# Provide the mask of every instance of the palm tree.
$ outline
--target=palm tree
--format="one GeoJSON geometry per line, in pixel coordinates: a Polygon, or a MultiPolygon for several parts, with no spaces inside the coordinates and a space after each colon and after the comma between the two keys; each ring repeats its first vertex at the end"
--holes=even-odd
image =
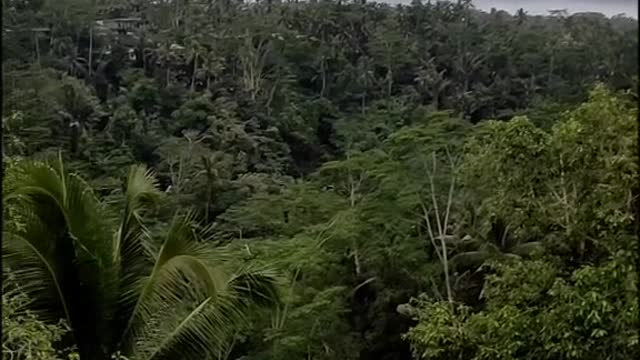
{"type": "Polygon", "coordinates": [[[415,78],[419,91],[431,99],[431,104],[436,111],[441,108],[440,100],[442,96],[452,83],[449,79],[446,78],[446,70],[438,71],[433,58],[428,61],[423,62],[424,66],[420,67],[415,78]]]}
{"type": "Polygon", "coordinates": [[[482,266],[485,262],[492,259],[507,258],[518,258],[529,255],[542,247],[542,242],[520,242],[510,232],[509,225],[498,219],[492,223],[490,232],[485,239],[474,239],[469,236],[462,240],[461,246],[471,246],[473,250],[460,252],[451,258],[451,263],[455,270],[476,269],[482,266]]]}
{"type": "Polygon", "coordinates": [[[229,334],[246,322],[248,313],[257,306],[275,306],[278,300],[277,279],[272,271],[251,266],[230,266],[228,248],[210,246],[211,230],[198,228],[189,213],[175,216],[161,242],[154,242],[143,221],[145,212],[162,197],[153,174],[143,166],[132,166],[126,182],[122,211],[117,214],[96,198],[88,185],[78,175],[67,173],[61,159],[56,163],[29,162],[20,165],[14,174],[17,180],[5,197],[5,207],[11,207],[11,227],[3,233],[3,259],[23,291],[33,299],[32,309],[45,321],[65,320],[71,328],[72,339],[82,359],[105,359],[118,352],[130,359],[166,359],[205,358],[223,348],[229,334]]]}

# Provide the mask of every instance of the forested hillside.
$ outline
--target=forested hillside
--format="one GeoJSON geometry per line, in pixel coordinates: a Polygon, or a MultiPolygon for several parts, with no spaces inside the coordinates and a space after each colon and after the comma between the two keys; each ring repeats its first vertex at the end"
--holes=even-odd
{"type": "Polygon", "coordinates": [[[380,3],[320,0],[305,2],[215,0],[3,0],[2,46],[3,254],[3,358],[18,359],[392,360],[469,359],[627,360],[640,357],[637,287],[639,183],[638,168],[638,21],[629,18],[553,11],[547,16],[477,11],[469,1],[443,2],[414,0],[411,5],[394,7],[380,3]]]}

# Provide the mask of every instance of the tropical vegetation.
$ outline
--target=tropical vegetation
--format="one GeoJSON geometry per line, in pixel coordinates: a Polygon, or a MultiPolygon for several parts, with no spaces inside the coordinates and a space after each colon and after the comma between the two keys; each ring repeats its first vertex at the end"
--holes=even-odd
{"type": "Polygon", "coordinates": [[[275,360],[308,359],[400,360],[411,359],[631,359],[640,357],[637,275],[640,198],[637,105],[638,21],[627,17],[551,10],[547,16],[476,10],[470,1],[413,1],[407,5],[323,0],[305,2],[202,0],[3,0],[2,76],[3,224],[3,359],[212,359],[275,360]]]}

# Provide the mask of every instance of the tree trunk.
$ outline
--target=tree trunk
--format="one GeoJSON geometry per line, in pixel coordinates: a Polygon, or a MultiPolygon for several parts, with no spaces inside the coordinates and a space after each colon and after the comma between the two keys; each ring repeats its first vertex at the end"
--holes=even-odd
{"type": "Polygon", "coordinates": [[[93,50],[93,26],[90,26],[89,33],[89,45],[88,66],[88,78],[91,79],[92,77],[92,70],[93,50]]]}
{"type": "Polygon", "coordinates": [[[195,84],[196,78],[197,64],[198,56],[197,51],[194,55],[194,60],[192,76],[191,83],[191,91],[195,91],[195,84]]]}
{"type": "Polygon", "coordinates": [[[356,278],[359,278],[361,273],[361,265],[360,263],[358,250],[357,246],[354,246],[353,253],[354,259],[354,263],[356,275],[356,278]]]}
{"type": "Polygon", "coordinates": [[[145,44],[145,40],[144,33],[143,33],[140,39],[140,48],[142,60],[143,70],[144,74],[147,74],[147,57],[144,44],[145,44]]]}
{"type": "Polygon", "coordinates": [[[554,55],[552,54],[550,58],[550,64],[547,79],[547,85],[548,87],[551,83],[551,79],[553,74],[554,66],[554,55]]]}
{"type": "Polygon", "coordinates": [[[440,102],[439,100],[440,96],[439,92],[436,92],[434,95],[433,100],[432,98],[432,103],[436,111],[438,111],[440,108],[440,102]]]}
{"type": "Polygon", "coordinates": [[[174,25],[176,29],[177,31],[179,27],[180,18],[179,20],[179,1],[177,0],[175,1],[174,20],[174,25]]]}
{"type": "Polygon", "coordinates": [[[325,60],[323,59],[321,63],[321,72],[322,78],[321,76],[322,84],[321,90],[320,94],[320,97],[324,97],[324,94],[326,86],[326,75],[325,64],[325,60]]]}
{"type": "Polygon", "coordinates": [[[443,263],[443,267],[445,278],[445,282],[447,294],[447,298],[449,302],[449,303],[453,303],[453,299],[451,287],[450,283],[448,263],[448,256],[447,252],[448,252],[443,234],[440,238],[441,242],[442,250],[443,263]]]}
{"type": "Polygon", "coordinates": [[[54,51],[54,41],[53,30],[53,26],[50,26],[49,33],[49,55],[52,56],[54,51]]]}
{"type": "Polygon", "coordinates": [[[35,48],[36,62],[38,66],[39,68],[41,64],[40,59],[40,51],[39,44],[38,33],[36,32],[34,32],[34,42],[35,48]]]}
{"type": "MultiPolygon", "coordinates": [[[[348,173],[349,191],[349,198],[350,208],[354,209],[356,202],[356,192],[359,187],[359,183],[357,186],[350,169],[348,173]]],[[[357,240],[354,240],[352,244],[352,253],[354,260],[354,265],[357,279],[359,278],[361,273],[361,266],[359,256],[358,245],[357,240]]],[[[350,159],[350,154],[351,153],[347,152],[347,159],[350,159]]]]}
{"type": "Polygon", "coordinates": [[[391,68],[388,68],[387,77],[388,82],[387,95],[390,99],[391,95],[393,78],[391,68]]]}
{"type": "Polygon", "coordinates": [[[207,195],[205,213],[205,223],[209,224],[210,218],[210,210],[212,201],[213,189],[214,177],[213,173],[211,169],[211,164],[210,160],[203,156],[202,161],[206,171],[207,175],[207,195]]]}
{"type": "Polygon", "coordinates": [[[269,94],[269,97],[265,105],[267,109],[267,115],[270,116],[271,114],[271,104],[274,98],[276,90],[277,90],[278,83],[277,79],[271,90],[269,94]]]}
{"type": "Polygon", "coordinates": [[[445,278],[445,285],[447,293],[447,298],[449,303],[453,303],[453,297],[449,275],[448,252],[447,246],[445,241],[447,232],[450,213],[455,182],[455,178],[452,177],[448,197],[446,208],[443,221],[441,222],[439,209],[435,193],[436,194],[433,176],[435,169],[436,158],[435,153],[432,153],[434,165],[433,172],[427,174],[428,176],[431,194],[432,205],[436,222],[437,237],[433,230],[429,216],[429,212],[423,203],[422,206],[423,216],[427,226],[429,238],[442,265],[445,278]],[[436,239],[439,239],[441,250],[439,252],[436,244],[436,239]]]}
{"type": "Polygon", "coordinates": [[[70,149],[72,154],[77,154],[78,150],[79,141],[80,133],[80,125],[78,121],[72,120],[72,122],[70,126],[71,128],[71,138],[70,149]]]}

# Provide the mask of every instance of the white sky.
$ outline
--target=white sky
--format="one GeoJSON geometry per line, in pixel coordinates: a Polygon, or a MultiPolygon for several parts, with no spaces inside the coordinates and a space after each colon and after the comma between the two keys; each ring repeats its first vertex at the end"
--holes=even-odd
{"type": "MultiPolygon", "coordinates": [[[[567,9],[568,13],[583,12],[598,12],[610,17],[624,12],[629,17],[638,18],[638,0],[538,0],[473,0],[475,7],[481,10],[488,11],[493,7],[499,10],[503,10],[512,13],[522,8],[532,15],[543,15],[548,14],[548,10],[567,9]]],[[[380,0],[380,2],[384,2],[392,4],[409,4],[412,0],[380,0]]]]}

